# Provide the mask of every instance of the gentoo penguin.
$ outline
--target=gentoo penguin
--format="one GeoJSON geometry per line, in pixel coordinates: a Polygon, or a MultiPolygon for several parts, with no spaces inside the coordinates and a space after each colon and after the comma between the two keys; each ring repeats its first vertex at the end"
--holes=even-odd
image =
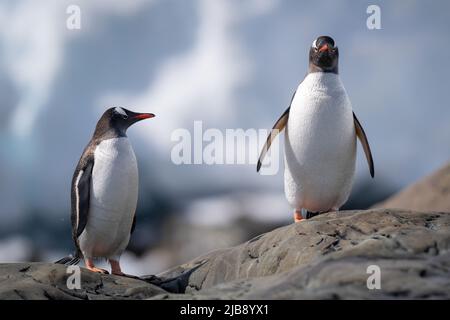
{"type": "Polygon", "coordinates": [[[86,267],[93,272],[109,273],[105,270],[95,267],[93,258],[105,258],[110,262],[112,274],[123,275],[119,261],[121,255],[127,246],[136,222],[135,212],[138,198],[138,170],[135,154],[126,134],[128,127],[141,120],[155,117],[150,113],[136,113],[120,107],[107,109],[98,122],[92,138],[84,150],[73,175],[71,190],[72,214],[71,212],[72,234],[76,249],[75,255],[61,259],[56,263],[75,264],[84,257],[86,267]]]}
{"type": "Polygon", "coordinates": [[[328,36],[320,36],[313,42],[309,52],[309,69],[307,75],[300,84],[292,97],[290,105],[275,124],[262,150],[257,166],[259,172],[264,157],[277,134],[286,128],[285,139],[285,169],[284,178],[285,194],[289,203],[294,209],[294,221],[297,222],[321,213],[339,209],[347,200],[351,190],[355,168],[356,148],[356,137],[358,137],[363,147],[368,163],[371,176],[374,177],[374,165],[368,141],[362,126],[353,112],[349,98],[338,74],[338,65],[339,51],[333,39],[328,36]]]}

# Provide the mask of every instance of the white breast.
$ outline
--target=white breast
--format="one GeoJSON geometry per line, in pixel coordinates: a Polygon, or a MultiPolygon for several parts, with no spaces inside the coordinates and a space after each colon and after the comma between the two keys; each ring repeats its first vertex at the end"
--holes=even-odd
{"type": "Polygon", "coordinates": [[[136,157],[127,137],[104,140],[95,148],[94,163],[91,182],[90,207],[87,225],[80,237],[80,247],[86,257],[104,257],[117,259],[128,244],[132,223],[136,208],[138,196],[138,174],[136,157]]]}
{"type": "Polygon", "coordinates": [[[338,208],[346,201],[351,190],[355,166],[356,146],[356,138],[350,101],[338,75],[330,73],[323,73],[317,72],[309,74],[299,86],[291,106],[285,139],[285,190],[286,196],[291,206],[297,209],[304,208],[311,211],[325,211],[338,208]]]}

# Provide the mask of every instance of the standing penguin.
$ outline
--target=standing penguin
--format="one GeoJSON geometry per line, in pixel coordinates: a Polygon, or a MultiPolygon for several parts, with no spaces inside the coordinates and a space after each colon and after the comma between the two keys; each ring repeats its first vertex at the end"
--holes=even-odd
{"type": "Polygon", "coordinates": [[[74,172],[71,189],[72,215],[71,213],[72,235],[76,250],[75,255],[61,259],[55,263],[75,264],[84,257],[86,267],[93,272],[109,273],[105,270],[95,267],[93,258],[106,258],[111,266],[111,274],[124,275],[121,270],[119,260],[121,255],[127,246],[136,222],[135,212],[138,198],[138,170],[135,154],[126,134],[128,127],[141,120],[155,117],[150,113],[136,113],[120,107],[107,109],[98,122],[92,138],[85,149],[74,172]]]}
{"type": "Polygon", "coordinates": [[[356,137],[358,137],[363,147],[368,163],[371,176],[374,177],[374,166],[370,148],[364,130],[353,112],[349,98],[338,74],[338,64],[339,52],[333,39],[327,36],[320,36],[313,42],[309,52],[309,69],[305,79],[301,82],[293,96],[290,105],[275,124],[263,148],[257,164],[257,171],[259,171],[264,157],[276,135],[286,127],[285,142],[285,172],[284,176],[285,194],[288,201],[294,209],[294,221],[297,222],[321,213],[339,209],[347,200],[351,191],[355,169],[356,149],[356,137]]]}

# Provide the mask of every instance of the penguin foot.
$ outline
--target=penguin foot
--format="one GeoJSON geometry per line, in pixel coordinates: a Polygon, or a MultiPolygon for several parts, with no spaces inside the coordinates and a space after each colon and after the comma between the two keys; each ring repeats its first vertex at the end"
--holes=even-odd
{"type": "Polygon", "coordinates": [[[110,273],[106,270],[101,268],[93,267],[91,268],[87,267],[87,269],[93,272],[105,274],[109,274],[110,273]]]}
{"type": "Polygon", "coordinates": [[[119,261],[115,260],[113,260],[109,259],[109,263],[111,266],[111,274],[118,276],[127,277],[129,276],[130,278],[133,276],[130,276],[122,272],[122,268],[121,270],[119,261]]]}
{"type": "Polygon", "coordinates": [[[295,223],[300,222],[306,220],[323,213],[327,212],[329,211],[315,212],[309,211],[305,209],[301,209],[303,210],[295,210],[294,213],[294,221],[295,223]]]}
{"type": "Polygon", "coordinates": [[[120,264],[119,261],[113,260],[109,260],[109,262],[111,266],[111,274],[115,275],[120,276],[137,279],[141,279],[139,277],[123,273],[121,270],[120,264]]]}
{"type": "Polygon", "coordinates": [[[297,211],[297,209],[294,213],[294,223],[297,223],[302,221],[305,220],[302,215],[301,212],[302,211],[297,211]]]}
{"type": "Polygon", "coordinates": [[[109,274],[109,272],[107,270],[95,267],[95,266],[92,260],[90,259],[86,259],[85,262],[86,268],[91,271],[93,272],[105,274],[109,274]]]}

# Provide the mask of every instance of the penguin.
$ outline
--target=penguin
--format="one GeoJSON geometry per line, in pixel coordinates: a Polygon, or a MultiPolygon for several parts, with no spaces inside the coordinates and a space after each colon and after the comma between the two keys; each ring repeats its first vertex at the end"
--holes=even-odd
{"type": "Polygon", "coordinates": [[[112,274],[126,276],[122,271],[120,265],[120,257],[127,246],[136,223],[135,213],[138,199],[138,169],[135,154],[126,133],[128,128],[136,122],[155,117],[153,113],[136,113],[121,107],[110,108],[104,112],[97,124],[92,138],[84,150],[73,175],[71,187],[71,212],[72,236],[76,249],[75,255],[60,259],[56,262],[68,265],[76,264],[83,258],[87,269],[101,273],[108,273],[107,270],[97,268],[94,264],[94,258],[105,258],[110,262],[112,274]]]}
{"type": "Polygon", "coordinates": [[[368,140],[361,124],[353,111],[350,100],[339,76],[338,67],[339,51],[333,39],[328,36],[319,36],[312,44],[309,50],[309,66],[307,74],[294,93],[289,106],[277,121],[268,136],[257,163],[257,173],[260,170],[264,157],[268,151],[274,138],[285,128],[284,181],[285,195],[290,205],[294,210],[294,222],[298,222],[324,212],[337,211],[347,200],[351,191],[355,169],[356,151],[356,137],[360,140],[367,160],[371,177],[374,178],[374,163],[368,140]]]}

